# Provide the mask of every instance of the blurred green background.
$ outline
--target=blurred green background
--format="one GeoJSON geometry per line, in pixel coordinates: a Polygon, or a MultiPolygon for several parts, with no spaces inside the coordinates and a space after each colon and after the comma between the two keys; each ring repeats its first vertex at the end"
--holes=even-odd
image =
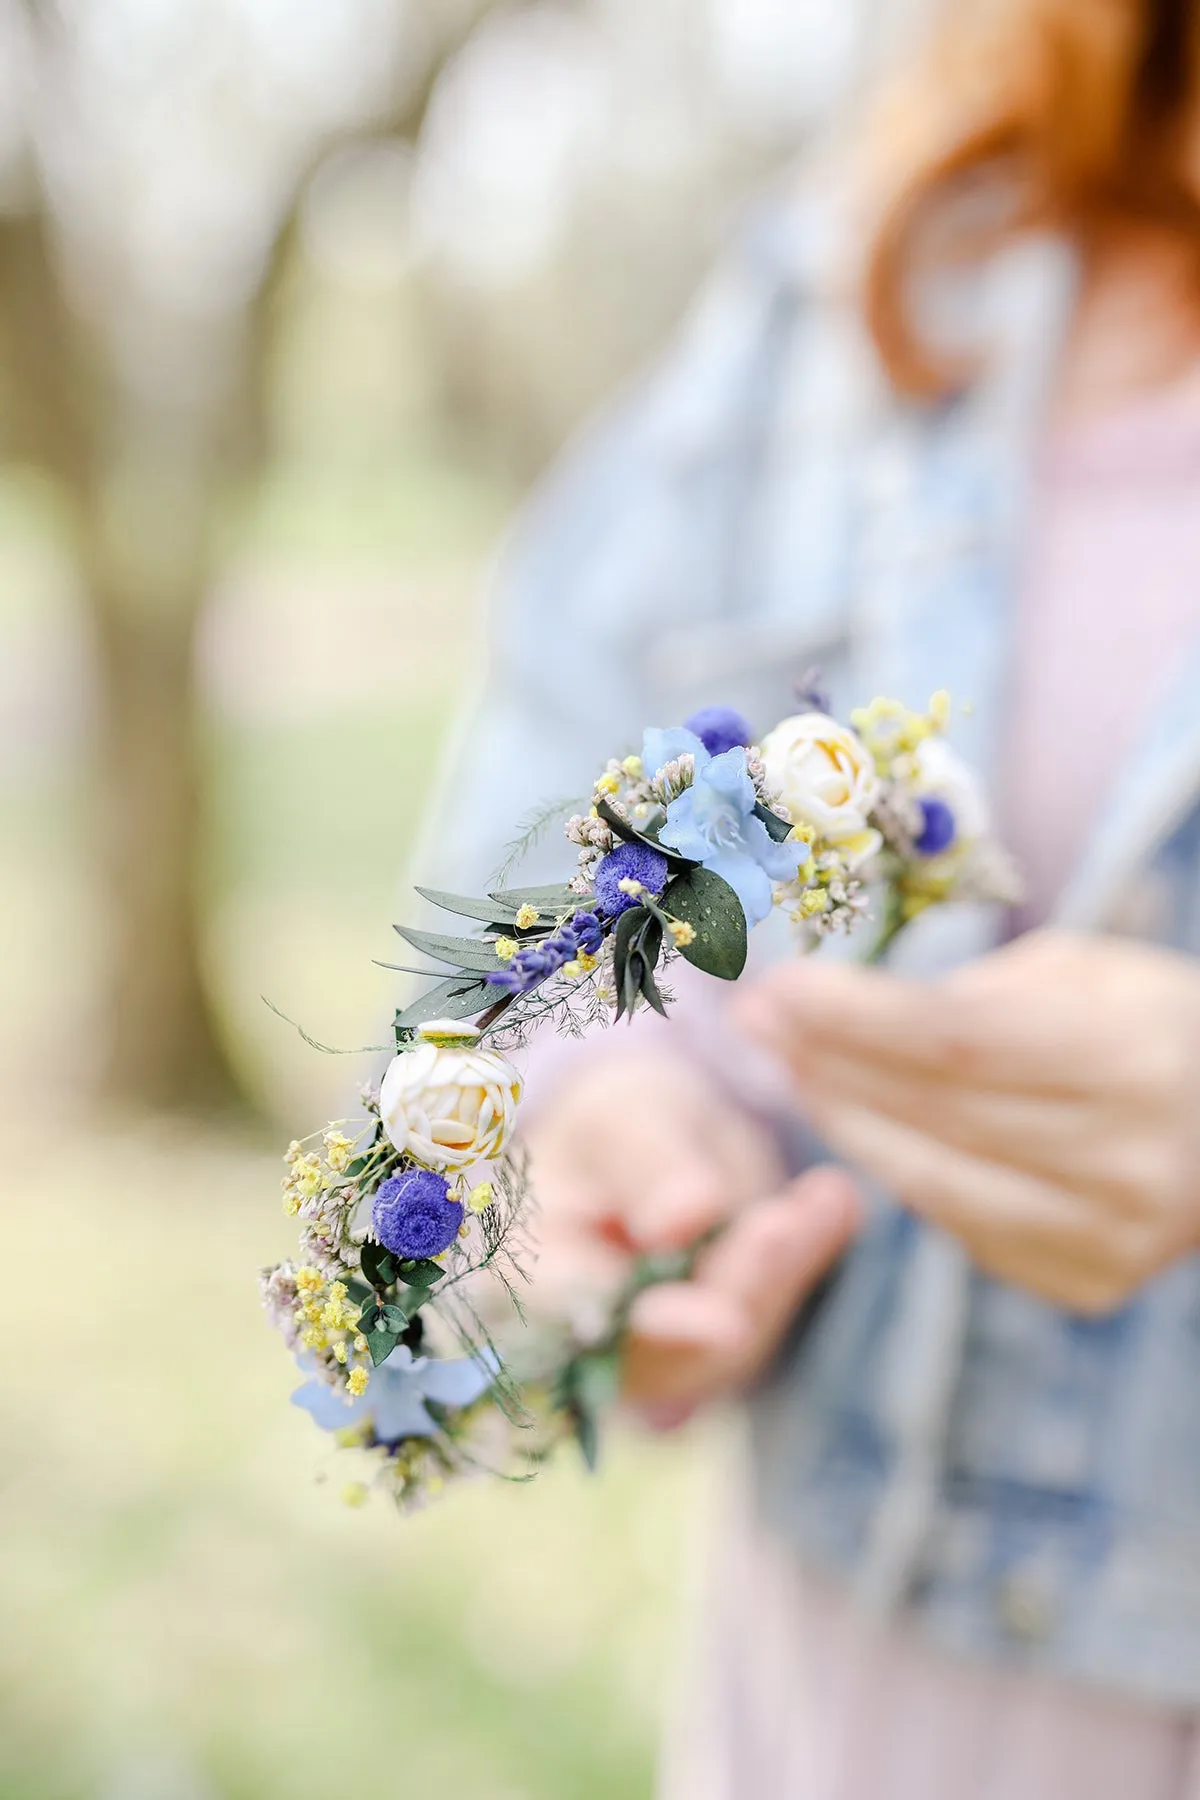
{"type": "MultiPolygon", "coordinates": [[[[631,1800],[649,1794],[678,1606],[707,1505],[712,1445],[620,1441],[598,1482],[565,1465],[531,1489],[477,1488],[412,1521],[343,1507],[323,1439],[288,1402],[292,1372],[259,1313],[253,1273],[291,1246],[278,1203],[278,1146],[347,1106],[365,1061],[319,1056],[262,1003],[264,996],[327,1043],[378,1043],[397,994],[385,958],[414,833],[452,716],[482,671],[487,570],[518,501],[583,413],[662,342],[750,196],[781,172],[865,72],[860,10],[823,0],[43,0],[0,0],[0,928],[6,981],[0,1016],[0,1130],[8,1345],[0,1394],[0,1791],[7,1800],[307,1800],[436,1789],[460,1800],[631,1800]]],[[[908,1],[868,41],[880,54],[908,1]]]]}

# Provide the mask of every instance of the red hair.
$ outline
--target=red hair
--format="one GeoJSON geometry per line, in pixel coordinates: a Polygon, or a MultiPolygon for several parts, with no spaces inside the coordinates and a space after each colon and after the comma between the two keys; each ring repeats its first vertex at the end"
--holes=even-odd
{"type": "Polygon", "coordinates": [[[887,158],[882,200],[865,270],[864,304],[869,327],[894,383],[905,392],[931,396],[946,391],[957,375],[921,339],[910,316],[912,273],[932,256],[930,227],[944,214],[944,203],[974,177],[1002,173],[1012,197],[1001,232],[1048,225],[1078,232],[1119,217],[1181,239],[1200,252],[1200,201],[1186,178],[1183,144],[1192,99],[1198,15],[1194,0],[949,0],[956,15],[917,75],[884,111],[880,146],[887,158]]]}

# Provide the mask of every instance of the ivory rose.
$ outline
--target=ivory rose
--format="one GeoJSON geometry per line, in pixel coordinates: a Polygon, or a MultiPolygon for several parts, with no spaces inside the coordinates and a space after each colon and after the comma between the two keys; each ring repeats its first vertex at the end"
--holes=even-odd
{"type": "Polygon", "coordinates": [[[765,737],[759,749],[768,777],[795,822],[810,825],[825,842],[842,850],[851,868],[856,867],[881,846],[881,834],[869,825],[869,816],[881,789],[873,758],[855,733],[821,712],[809,712],[785,719],[765,737]]]}
{"type": "Polygon", "coordinates": [[[515,1068],[502,1056],[471,1041],[479,1035],[472,1028],[449,1022],[434,1022],[421,1029],[425,1042],[394,1057],[384,1076],[380,1094],[380,1113],[384,1130],[395,1148],[423,1167],[436,1170],[457,1169],[497,1156],[511,1137],[522,1085],[515,1068]]]}

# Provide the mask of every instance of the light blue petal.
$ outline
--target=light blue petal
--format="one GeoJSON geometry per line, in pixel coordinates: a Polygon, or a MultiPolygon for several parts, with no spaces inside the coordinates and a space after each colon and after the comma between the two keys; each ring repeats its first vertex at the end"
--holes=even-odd
{"type": "Polygon", "coordinates": [[[402,1438],[435,1435],[437,1426],[424,1407],[420,1387],[420,1376],[405,1372],[388,1377],[380,1367],[373,1376],[366,1395],[376,1437],[388,1444],[402,1438]]]}
{"type": "Polygon", "coordinates": [[[658,833],[660,842],[695,861],[702,861],[710,848],[710,841],[696,818],[696,789],[688,789],[669,803],[665,823],[658,833]]]}
{"type": "Polygon", "coordinates": [[[745,915],[748,927],[752,927],[768,917],[772,909],[772,884],[766,873],[747,855],[736,850],[723,850],[714,853],[705,860],[704,867],[724,879],[737,895],[745,915]]]}
{"type": "Polygon", "coordinates": [[[699,737],[684,727],[659,728],[651,727],[644,732],[642,755],[643,768],[647,778],[651,777],[667,763],[685,754],[691,754],[694,758],[697,772],[711,760],[710,754],[699,737]]]}
{"type": "Polygon", "coordinates": [[[370,1410],[368,1396],[357,1399],[343,1399],[340,1394],[323,1383],[314,1379],[307,1382],[291,1395],[292,1403],[309,1412],[320,1429],[332,1432],[358,1423],[370,1410]]]}
{"type": "Polygon", "coordinates": [[[758,798],[747,770],[745,749],[739,745],[710,760],[700,778],[704,786],[733,806],[742,816],[749,817],[758,798]]]}
{"type": "Polygon", "coordinates": [[[746,821],[743,836],[748,852],[765,872],[776,882],[788,881],[795,877],[802,862],[807,861],[810,846],[794,839],[776,843],[760,820],[752,818],[746,821]]]}
{"type": "Polygon", "coordinates": [[[479,1356],[428,1362],[415,1378],[420,1384],[424,1398],[446,1406],[462,1407],[470,1405],[488,1390],[499,1367],[498,1359],[485,1352],[479,1356]]]}

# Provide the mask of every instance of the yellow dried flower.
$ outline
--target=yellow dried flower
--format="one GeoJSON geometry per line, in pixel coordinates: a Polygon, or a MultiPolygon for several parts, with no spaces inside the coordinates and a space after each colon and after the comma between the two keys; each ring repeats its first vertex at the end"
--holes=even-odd
{"type": "Polygon", "coordinates": [[[341,1498],[344,1504],[352,1508],[358,1508],[365,1504],[368,1498],[368,1490],[365,1484],[360,1481],[347,1483],[342,1489],[341,1498]]]}
{"type": "Polygon", "coordinates": [[[494,1194],[491,1182],[483,1181],[471,1189],[466,1200],[466,1205],[471,1212],[477,1215],[482,1214],[493,1202],[494,1194]]]}
{"type": "Polygon", "coordinates": [[[539,915],[536,907],[526,901],[517,911],[514,922],[517,930],[526,930],[531,928],[537,923],[539,915]]]}
{"type": "Polygon", "coordinates": [[[347,1362],[348,1354],[347,1346],[344,1340],[340,1340],[333,1345],[333,1354],[337,1362],[343,1365],[347,1362]]]}
{"type": "Polygon", "coordinates": [[[315,1325],[308,1325],[301,1335],[301,1341],[304,1347],[315,1350],[326,1348],[328,1341],[325,1332],[315,1325]]]}
{"type": "Polygon", "coordinates": [[[670,935],[675,945],[679,948],[684,948],[694,943],[696,938],[696,930],[689,922],[680,920],[672,920],[668,927],[670,935]]]}
{"type": "Polygon", "coordinates": [[[294,1168],[294,1177],[296,1185],[303,1196],[310,1197],[318,1193],[324,1184],[324,1174],[318,1158],[311,1154],[298,1160],[294,1168]]]}
{"type": "Polygon", "coordinates": [[[494,951],[498,959],[503,963],[509,962],[518,953],[519,945],[517,941],[504,935],[496,939],[493,946],[494,951]]]}
{"type": "Polygon", "coordinates": [[[340,1132],[332,1129],[325,1134],[323,1141],[329,1166],[336,1174],[344,1172],[350,1160],[353,1147],[353,1141],[340,1132]]]}
{"type": "Polygon", "coordinates": [[[282,1208],[285,1215],[289,1217],[295,1217],[299,1214],[301,1202],[300,1197],[293,1189],[285,1189],[282,1200],[282,1208]]]}
{"type": "Polygon", "coordinates": [[[642,759],[639,755],[631,754],[623,760],[622,767],[626,774],[635,779],[640,778],[644,772],[644,767],[642,759]]]}
{"type": "Polygon", "coordinates": [[[639,897],[648,891],[643,883],[631,877],[623,877],[617,884],[620,891],[629,896],[635,898],[639,897]]]}
{"type": "Polygon", "coordinates": [[[364,1334],[359,1333],[355,1335],[354,1344],[354,1349],[359,1354],[365,1354],[369,1348],[367,1339],[364,1334]]]}
{"type": "Polygon", "coordinates": [[[347,1388],[352,1397],[359,1398],[365,1393],[369,1384],[369,1375],[367,1370],[360,1366],[351,1371],[347,1383],[347,1388]]]}
{"type": "Polygon", "coordinates": [[[616,795],[620,789],[620,781],[618,776],[611,772],[606,772],[598,778],[595,784],[595,791],[610,797],[616,795]]]}
{"type": "Polygon", "coordinates": [[[810,888],[801,896],[799,907],[801,917],[809,918],[822,913],[828,909],[830,902],[828,893],[825,889],[817,888],[810,888]]]}
{"type": "Polygon", "coordinates": [[[308,1265],[298,1268],[295,1275],[295,1282],[298,1292],[306,1294],[313,1294],[320,1291],[324,1285],[323,1277],[317,1269],[308,1265]]]}

